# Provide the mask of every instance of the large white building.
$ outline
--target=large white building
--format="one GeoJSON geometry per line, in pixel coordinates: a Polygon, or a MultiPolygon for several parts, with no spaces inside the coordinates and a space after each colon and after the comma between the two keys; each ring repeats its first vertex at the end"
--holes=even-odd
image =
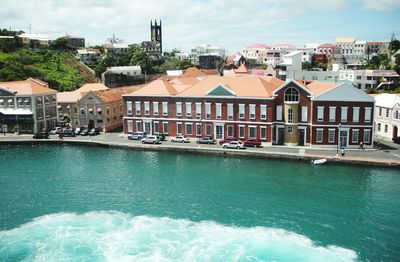
{"type": "Polygon", "coordinates": [[[375,97],[375,134],[376,136],[389,141],[399,136],[398,130],[400,127],[400,94],[380,94],[375,97]]]}
{"type": "Polygon", "coordinates": [[[199,56],[202,55],[214,55],[219,56],[222,58],[226,57],[225,56],[225,49],[221,47],[212,46],[208,44],[199,46],[196,47],[191,49],[190,58],[192,64],[198,65],[199,63],[199,56]]]}
{"type": "Polygon", "coordinates": [[[257,63],[259,64],[264,63],[265,60],[266,62],[267,54],[268,50],[269,52],[269,48],[267,45],[259,43],[256,43],[249,46],[248,46],[242,50],[242,53],[245,58],[249,60],[253,60],[257,63]]]}

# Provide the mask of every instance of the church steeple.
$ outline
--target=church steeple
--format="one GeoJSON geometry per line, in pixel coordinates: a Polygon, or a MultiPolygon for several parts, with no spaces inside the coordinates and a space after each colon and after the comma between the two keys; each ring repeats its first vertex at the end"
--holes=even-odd
{"type": "Polygon", "coordinates": [[[151,41],[159,43],[160,47],[160,51],[162,54],[162,32],[161,19],[159,24],[157,24],[157,20],[155,18],[155,21],[154,26],[151,19],[151,41]]]}

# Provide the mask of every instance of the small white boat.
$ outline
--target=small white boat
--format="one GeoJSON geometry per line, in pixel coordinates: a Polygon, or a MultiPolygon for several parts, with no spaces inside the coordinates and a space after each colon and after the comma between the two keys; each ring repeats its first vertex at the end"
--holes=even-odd
{"type": "Polygon", "coordinates": [[[315,165],[323,164],[327,162],[327,159],[318,159],[316,160],[312,160],[311,163],[315,165]]]}

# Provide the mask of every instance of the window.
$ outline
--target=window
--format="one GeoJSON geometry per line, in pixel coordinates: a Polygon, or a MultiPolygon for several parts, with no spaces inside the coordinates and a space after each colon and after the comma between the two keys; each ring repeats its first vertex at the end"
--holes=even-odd
{"type": "Polygon", "coordinates": [[[178,135],[182,135],[182,123],[181,122],[177,122],[176,125],[177,129],[176,127],[177,133],[178,135]]]}
{"type": "Polygon", "coordinates": [[[206,119],[210,119],[211,117],[211,103],[205,103],[205,109],[206,119]]]}
{"type": "Polygon", "coordinates": [[[127,123],[127,129],[128,133],[132,133],[133,131],[133,121],[132,120],[128,120],[127,123]]]}
{"type": "Polygon", "coordinates": [[[369,129],[364,129],[363,136],[363,141],[365,144],[369,144],[370,142],[371,130],[369,129]]]}
{"type": "Polygon", "coordinates": [[[85,108],[82,107],[80,110],[81,114],[84,115],[85,113],[85,108]]]}
{"type": "Polygon", "coordinates": [[[206,126],[206,136],[211,136],[212,132],[211,133],[212,127],[212,125],[208,124],[206,126]]]}
{"type": "Polygon", "coordinates": [[[336,107],[329,107],[329,122],[335,122],[336,118],[335,120],[336,116],[336,107]]]}
{"type": "Polygon", "coordinates": [[[346,107],[341,107],[341,122],[347,122],[347,117],[348,113],[347,115],[348,108],[346,107]]]}
{"type": "Polygon", "coordinates": [[[267,118],[267,105],[260,105],[260,119],[262,120],[266,120],[267,118]]]}
{"type": "Polygon", "coordinates": [[[216,105],[216,119],[221,119],[222,117],[222,105],[223,104],[219,103],[214,104],[216,105]]]}
{"type": "Polygon", "coordinates": [[[353,107],[353,122],[359,122],[359,109],[361,108],[357,107],[353,107]]]}
{"type": "Polygon", "coordinates": [[[135,102],[136,115],[141,115],[141,102],[135,102]]]}
{"type": "Polygon", "coordinates": [[[189,102],[186,102],[186,115],[187,117],[191,117],[192,115],[192,111],[191,104],[193,103],[189,102]]]}
{"type": "Polygon", "coordinates": [[[382,116],[382,108],[380,106],[379,111],[379,116],[382,116]]]}
{"type": "Polygon", "coordinates": [[[234,136],[233,131],[233,126],[229,125],[228,127],[227,125],[227,136],[234,136]]]}
{"type": "Polygon", "coordinates": [[[357,129],[353,129],[352,132],[352,143],[357,144],[358,144],[359,136],[359,130],[357,129]]]}
{"type": "Polygon", "coordinates": [[[163,114],[163,116],[168,116],[168,102],[162,102],[163,114]]]}
{"type": "Polygon", "coordinates": [[[386,118],[390,117],[389,116],[389,109],[386,109],[386,118]]]}
{"type": "Polygon", "coordinates": [[[385,124],[384,131],[384,133],[388,133],[388,126],[389,125],[385,124]]]}
{"type": "Polygon", "coordinates": [[[397,109],[394,113],[394,117],[393,115],[394,119],[399,119],[399,112],[397,109]]]}
{"type": "Polygon", "coordinates": [[[144,107],[145,115],[150,115],[150,102],[144,102],[144,107]]]}
{"type": "Polygon", "coordinates": [[[298,102],[299,100],[299,91],[298,93],[297,89],[290,87],[292,88],[288,88],[285,92],[285,102],[298,102]]]}
{"type": "Polygon", "coordinates": [[[276,120],[281,121],[282,119],[282,106],[277,106],[276,109],[276,120]]]}
{"type": "Polygon", "coordinates": [[[76,107],[74,107],[74,114],[78,114],[78,108],[76,107]]]}
{"type": "Polygon", "coordinates": [[[267,132],[267,128],[265,126],[261,126],[263,127],[260,127],[260,139],[265,140],[266,140],[267,132]]]}
{"type": "Polygon", "coordinates": [[[377,126],[378,131],[381,131],[381,123],[378,123],[378,128],[377,126]]]}
{"type": "Polygon", "coordinates": [[[160,132],[159,127],[159,122],[158,121],[154,121],[153,124],[153,133],[159,133],[160,132]]]}
{"type": "Polygon", "coordinates": [[[196,126],[196,134],[197,136],[201,136],[202,134],[202,124],[201,123],[197,123],[196,126]]]}
{"type": "Polygon", "coordinates": [[[253,104],[250,104],[249,107],[249,118],[251,119],[255,119],[255,107],[257,107],[253,104]]]}
{"type": "Polygon", "coordinates": [[[153,114],[154,116],[158,116],[159,112],[159,107],[158,109],[159,103],[160,102],[153,102],[153,114]]]}
{"type": "Polygon", "coordinates": [[[302,112],[301,119],[302,122],[307,122],[308,116],[308,107],[306,106],[302,106],[301,108],[302,112]]]}
{"type": "Polygon", "coordinates": [[[128,115],[132,115],[132,102],[131,101],[127,101],[127,113],[128,115]]]}
{"type": "Polygon", "coordinates": [[[243,104],[239,104],[239,117],[240,119],[244,119],[245,115],[245,105],[243,104]]]}
{"type": "Polygon", "coordinates": [[[255,126],[249,126],[248,133],[249,131],[249,138],[256,138],[257,136],[257,127],[255,126]]]}
{"type": "Polygon", "coordinates": [[[190,135],[194,134],[191,132],[193,132],[192,128],[193,124],[191,123],[186,123],[185,126],[186,131],[186,135],[190,135]]]}
{"type": "Polygon", "coordinates": [[[196,117],[201,118],[202,114],[202,109],[201,105],[203,104],[199,103],[196,103],[196,117]]]}
{"type": "Polygon", "coordinates": [[[229,103],[231,104],[227,104],[227,119],[229,120],[233,120],[233,104],[229,103]]]}
{"type": "Polygon", "coordinates": [[[102,108],[100,107],[98,108],[97,109],[97,114],[100,115],[102,114],[102,108]]]}
{"type": "Polygon", "coordinates": [[[239,136],[240,138],[244,138],[245,134],[245,126],[241,125],[239,127],[239,136]]]}
{"type": "Polygon", "coordinates": [[[142,122],[140,121],[136,121],[136,131],[142,131],[142,122]]]}
{"type": "Polygon", "coordinates": [[[182,116],[182,103],[180,102],[176,102],[176,116],[182,116]]]}
{"type": "Polygon", "coordinates": [[[322,122],[324,118],[324,107],[322,106],[318,106],[317,109],[317,120],[318,122],[322,122]]]}
{"type": "Polygon", "coordinates": [[[293,127],[292,126],[288,126],[287,129],[288,133],[291,134],[293,133],[293,127]]]}
{"type": "Polygon", "coordinates": [[[366,106],[365,111],[364,121],[367,123],[371,122],[371,107],[367,107],[366,106]]]}
{"type": "Polygon", "coordinates": [[[163,134],[168,134],[169,132],[169,127],[168,122],[163,122],[163,134]]]}
{"type": "Polygon", "coordinates": [[[318,143],[322,143],[323,141],[323,129],[316,129],[316,142],[318,143]]]}
{"type": "Polygon", "coordinates": [[[329,129],[328,132],[328,142],[330,143],[334,143],[335,139],[335,129],[329,129]]]}
{"type": "Polygon", "coordinates": [[[288,123],[293,123],[293,109],[292,108],[288,108],[288,123]]]}

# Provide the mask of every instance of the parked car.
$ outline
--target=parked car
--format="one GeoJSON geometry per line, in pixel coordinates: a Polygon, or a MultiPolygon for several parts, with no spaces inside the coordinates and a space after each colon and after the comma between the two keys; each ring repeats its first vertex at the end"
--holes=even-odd
{"type": "Polygon", "coordinates": [[[134,132],[128,136],[128,140],[141,140],[142,138],[146,137],[146,132],[134,132]]]}
{"type": "Polygon", "coordinates": [[[84,128],[85,127],[77,127],[77,129],[76,127],[74,131],[76,135],[79,135],[80,133],[84,128]]]}
{"type": "Polygon", "coordinates": [[[261,145],[261,144],[260,140],[251,138],[252,139],[248,139],[243,142],[243,144],[247,147],[260,147],[261,145]]]}
{"type": "Polygon", "coordinates": [[[172,141],[170,142],[175,142],[186,143],[190,143],[190,141],[188,137],[182,136],[176,136],[170,140],[172,141]]]}
{"type": "Polygon", "coordinates": [[[228,143],[232,141],[237,141],[239,140],[234,137],[230,136],[227,136],[229,137],[225,137],[224,139],[219,140],[219,144],[221,145],[225,143],[228,143]]]}
{"type": "Polygon", "coordinates": [[[144,144],[160,144],[160,140],[155,136],[153,135],[151,136],[146,136],[146,137],[141,139],[141,143],[144,144]]]}
{"type": "Polygon", "coordinates": [[[98,128],[94,128],[89,130],[88,135],[93,136],[99,135],[100,133],[100,129],[98,128]]]}
{"type": "Polygon", "coordinates": [[[74,137],[76,136],[75,132],[71,129],[65,129],[63,132],[64,137],[74,137]]]}
{"type": "Polygon", "coordinates": [[[49,133],[47,132],[38,132],[34,134],[33,137],[35,139],[48,139],[49,137],[49,133]]]}
{"type": "Polygon", "coordinates": [[[52,135],[58,134],[62,131],[62,127],[55,127],[48,133],[52,135]]]}
{"type": "Polygon", "coordinates": [[[236,149],[245,149],[245,148],[244,144],[240,141],[232,141],[228,143],[225,143],[221,146],[225,149],[227,148],[236,149]]]}
{"type": "Polygon", "coordinates": [[[86,128],[82,130],[82,132],[81,130],[79,134],[82,136],[87,136],[89,132],[89,129],[86,128]]]}
{"type": "Polygon", "coordinates": [[[200,138],[197,142],[199,144],[214,144],[216,143],[215,139],[213,139],[209,137],[204,137],[200,138]]]}
{"type": "Polygon", "coordinates": [[[165,141],[166,139],[166,135],[162,133],[157,133],[153,134],[156,135],[158,137],[160,141],[165,141]]]}

